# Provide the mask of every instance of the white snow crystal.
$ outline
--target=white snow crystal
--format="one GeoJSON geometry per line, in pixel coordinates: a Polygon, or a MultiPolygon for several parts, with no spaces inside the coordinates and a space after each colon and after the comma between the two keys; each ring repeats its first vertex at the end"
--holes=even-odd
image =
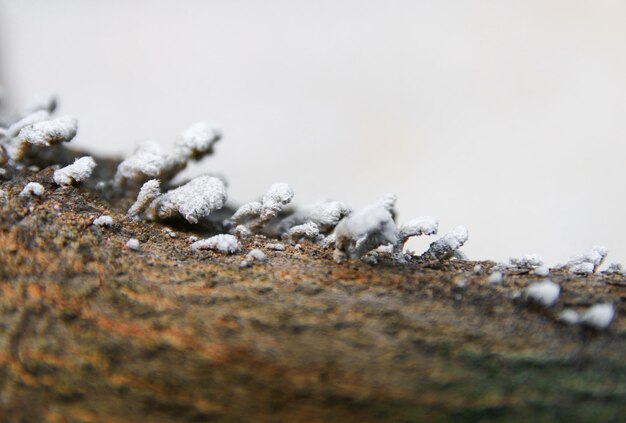
{"type": "Polygon", "coordinates": [[[290,186],[285,183],[277,183],[272,185],[260,201],[256,201],[245,204],[238,209],[233,215],[231,219],[238,225],[243,224],[249,229],[253,231],[261,229],[268,223],[292,200],[294,193],[290,186]]]}
{"type": "Polygon", "coordinates": [[[607,247],[599,246],[595,246],[587,252],[572,257],[566,264],[560,267],[566,267],[571,273],[584,274],[589,274],[594,273],[601,264],[608,253],[607,247]]]}
{"type": "Polygon", "coordinates": [[[550,272],[548,267],[546,266],[539,266],[534,269],[534,274],[538,276],[546,277],[549,276],[550,272]]]}
{"type": "Polygon", "coordinates": [[[198,159],[213,152],[213,144],[221,139],[222,133],[215,125],[204,122],[199,122],[190,127],[181,134],[175,143],[175,154],[182,157],[198,159]]]}
{"type": "Polygon", "coordinates": [[[247,256],[248,258],[254,260],[261,262],[266,262],[267,260],[267,256],[264,252],[259,249],[254,249],[248,252],[247,256]]]}
{"type": "Polygon", "coordinates": [[[135,202],[128,211],[128,216],[133,217],[137,217],[144,211],[145,211],[154,200],[161,195],[160,186],[160,181],[156,179],[152,179],[144,183],[141,188],[138,194],[137,198],[135,202]]]}
{"type": "Polygon", "coordinates": [[[538,255],[534,254],[528,254],[521,257],[511,257],[509,261],[511,266],[523,269],[535,268],[543,265],[543,261],[538,255]]]}
{"type": "Polygon", "coordinates": [[[40,184],[36,182],[29,182],[23,189],[20,193],[19,196],[25,197],[34,196],[42,196],[45,191],[44,187],[40,184]]]}
{"type": "Polygon", "coordinates": [[[559,314],[558,319],[561,322],[571,325],[577,324],[579,322],[580,318],[579,314],[574,310],[568,309],[566,309],[559,314]]]}
{"type": "Polygon", "coordinates": [[[285,246],[283,244],[277,243],[270,243],[265,245],[265,247],[269,250],[279,251],[283,251],[285,250],[285,246]]]}
{"type": "Polygon", "coordinates": [[[213,250],[218,251],[225,254],[233,254],[239,252],[241,248],[237,238],[232,235],[226,234],[220,234],[212,237],[194,242],[191,246],[192,249],[197,250],[213,250]]]}
{"type": "Polygon", "coordinates": [[[134,238],[131,238],[127,241],[126,246],[126,247],[132,250],[134,250],[136,251],[140,249],[140,244],[138,239],[134,238]]]}
{"type": "Polygon", "coordinates": [[[153,206],[159,219],[170,218],[180,214],[190,223],[197,223],[201,220],[208,217],[210,213],[223,207],[227,199],[226,187],[220,179],[208,176],[201,176],[193,179],[186,184],[173,190],[167,192],[156,199],[151,207],[153,206]]]}
{"type": "Polygon", "coordinates": [[[468,239],[468,230],[463,226],[458,226],[452,231],[431,244],[428,250],[423,255],[429,258],[442,259],[447,259],[453,256],[455,251],[459,249],[468,239]]]}
{"type": "Polygon", "coordinates": [[[498,284],[503,282],[503,274],[500,272],[496,271],[496,272],[491,273],[487,279],[487,282],[491,284],[498,284]]]}
{"type": "Polygon", "coordinates": [[[528,298],[546,307],[550,307],[556,303],[558,299],[560,292],[560,287],[555,283],[548,280],[544,280],[546,281],[533,283],[527,288],[526,293],[528,298]]]}
{"type": "Polygon", "coordinates": [[[609,303],[602,303],[591,306],[580,318],[580,323],[587,326],[597,329],[606,329],[610,324],[614,318],[615,312],[613,305],[609,303]]]}
{"type": "Polygon", "coordinates": [[[379,204],[374,204],[365,207],[352,213],[341,221],[337,226],[335,230],[336,239],[335,246],[335,260],[341,261],[347,256],[354,259],[360,258],[368,252],[382,245],[389,244],[395,244],[397,241],[397,230],[391,214],[385,207],[379,204]]]}
{"type": "Polygon", "coordinates": [[[56,170],[53,177],[56,184],[68,186],[76,182],[80,182],[90,177],[94,168],[96,167],[96,161],[90,156],[86,156],[75,160],[74,163],[63,168],[56,170]]]}
{"type": "Polygon", "coordinates": [[[319,229],[321,233],[327,233],[336,227],[340,220],[351,213],[352,209],[344,203],[336,201],[327,201],[304,207],[298,210],[293,214],[281,221],[279,228],[282,233],[286,232],[293,227],[307,223],[314,223],[319,229]]]}
{"type": "Polygon", "coordinates": [[[106,215],[102,215],[94,220],[93,223],[94,225],[102,227],[103,226],[112,226],[113,222],[113,220],[110,216],[106,215]]]}

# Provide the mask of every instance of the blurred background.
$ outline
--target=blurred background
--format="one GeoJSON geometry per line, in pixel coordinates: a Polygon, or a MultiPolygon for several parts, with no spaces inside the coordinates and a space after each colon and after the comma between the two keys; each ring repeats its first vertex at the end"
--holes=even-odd
{"type": "MultiPolygon", "coordinates": [[[[360,207],[391,191],[398,195],[399,221],[422,215],[438,216],[442,233],[464,223],[471,237],[464,249],[471,259],[506,260],[510,257],[535,252],[552,265],[599,243],[610,248],[608,260],[626,263],[626,188],[626,1],[586,1],[581,0],[465,1],[296,1],[156,1],[0,0],[0,81],[13,103],[21,106],[50,93],[60,96],[60,113],[78,116],[81,125],[76,145],[107,155],[129,154],[136,144],[150,137],[169,147],[179,132],[200,119],[216,122],[226,133],[213,156],[186,171],[187,177],[206,171],[223,173],[228,179],[231,200],[243,202],[259,197],[273,182],[290,182],[300,205],[331,197],[360,207]]],[[[424,238],[411,246],[420,253],[432,240],[424,238]]]]}

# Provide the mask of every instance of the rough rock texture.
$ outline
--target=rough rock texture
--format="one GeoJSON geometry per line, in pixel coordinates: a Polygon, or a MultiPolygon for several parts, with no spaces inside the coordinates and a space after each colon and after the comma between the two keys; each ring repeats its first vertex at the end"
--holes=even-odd
{"type": "MultiPolygon", "coordinates": [[[[410,261],[400,266],[383,257],[375,267],[353,259],[339,265],[332,260],[332,251],[307,242],[278,251],[266,248],[277,241],[254,235],[242,242],[243,254],[231,256],[189,249],[189,236],[211,236],[189,225],[177,227],[178,238],[168,237],[161,224],[134,221],[125,214],[134,197],[109,199],[110,191],[97,192],[83,185],[60,188],[52,183],[52,167],[36,172],[24,169],[0,180],[0,292],[0,421],[50,422],[273,421],[510,421],[626,421],[626,320],[624,310],[626,279],[621,274],[574,276],[556,269],[549,278],[562,287],[558,303],[548,310],[525,302],[523,293],[530,283],[543,280],[528,271],[514,270],[496,287],[485,281],[495,263],[481,262],[484,272],[474,275],[475,262],[410,261]],[[597,302],[613,302],[618,313],[607,332],[558,323],[558,314],[566,308],[582,312],[597,302]],[[243,269],[238,266],[247,251],[256,248],[267,254],[267,263],[243,269]],[[46,187],[42,198],[21,199],[18,193],[31,180],[46,187]],[[94,218],[106,213],[116,224],[106,229],[91,224],[94,218]],[[141,251],[129,251],[124,245],[131,236],[141,241],[141,251]]],[[[99,177],[107,175],[103,164],[99,177]]]]}

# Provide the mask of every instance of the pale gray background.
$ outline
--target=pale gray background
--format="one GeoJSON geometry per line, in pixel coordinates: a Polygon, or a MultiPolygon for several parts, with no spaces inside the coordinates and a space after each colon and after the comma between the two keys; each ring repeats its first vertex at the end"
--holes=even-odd
{"type": "MultiPolygon", "coordinates": [[[[253,1],[71,1],[0,0],[0,74],[14,101],[21,105],[38,96],[56,92],[61,100],[61,113],[77,115],[82,123],[76,144],[107,154],[129,153],[137,142],[151,137],[168,146],[179,131],[198,120],[216,121],[226,133],[214,156],[189,171],[188,175],[207,170],[228,176],[232,200],[246,201],[258,196],[273,182],[286,181],[293,185],[299,205],[328,197],[361,206],[390,190],[399,195],[400,220],[428,213],[440,218],[442,232],[462,223],[469,228],[470,240],[464,249],[470,257],[506,260],[509,256],[535,252],[553,264],[598,243],[610,248],[609,259],[626,263],[625,225],[626,81],[626,1],[527,0],[521,1],[253,1]]],[[[413,244],[422,250],[430,239],[413,244]]]]}

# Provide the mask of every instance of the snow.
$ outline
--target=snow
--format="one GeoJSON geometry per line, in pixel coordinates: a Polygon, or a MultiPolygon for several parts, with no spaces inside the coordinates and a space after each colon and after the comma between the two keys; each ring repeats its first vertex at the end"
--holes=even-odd
{"type": "Polygon", "coordinates": [[[615,311],[613,305],[608,303],[602,303],[591,306],[580,318],[580,323],[586,326],[596,329],[606,329],[611,323],[615,315],[615,311]]]}
{"type": "Polygon", "coordinates": [[[533,283],[527,288],[526,293],[528,298],[546,307],[550,307],[556,303],[558,299],[560,292],[560,287],[555,283],[548,280],[544,280],[546,281],[533,283]]]}
{"type": "Polygon", "coordinates": [[[595,246],[585,253],[571,257],[567,263],[560,267],[566,267],[571,273],[582,274],[589,274],[594,273],[604,260],[608,253],[607,247],[599,246],[595,246]]]}
{"type": "Polygon", "coordinates": [[[521,257],[511,257],[509,261],[511,266],[518,268],[524,269],[535,268],[543,265],[543,261],[538,255],[534,254],[528,254],[521,257]]]}
{"type": "Polygon", "coordinates": [[[626,269],[624,269],[622,265],[618,263],[612,262],[607,266],[606,270],[603,271],[604,274],[610,275],[615,274],[622,275],[626,275],[626,269]]]}
{"type": "Polygon", "coordinates": [[[136,200],[133,204],[128,211],[128,216],[133,217],[138,217],[141,213],[145,211],[154,200],[161,195],[160,186],[160,181],[156,179],[151,179],[143,184],[139,192],[136,200]]]}
{"type": "Polygon", "coordinates": [[[225,185],[221,180],[215,177],[205,176],[201,176],[193,179],[186,184],[162,195],[155,200],[154,205],[158,218],[162,219],[174,217],[179,214],[183,216],[188,222],[194,224],[208,217],[210,213],[223,207],[227,199],[227,194],[225,185]]]}
{"type": "Polygon", "coordinates": [[[126,246],[126,247],[132,250],[137,251],[140,249],[140,244],[138,239],[134,238],[131,238],[127,241],[126,246]]]}
{"type": "Polygon", "coordinates": [[[335,259],[340,262],[347,256],[354,259],[360,258],[368,252],[382,245],[389,244],[394,244],[398,241],[397,234],[397,230],[391,214],[385,207],[379,204],[374,204],[355,211],[339,222],[335,230],[336,239],[335,248],[335,259]]]}
{"type": "Polygon", "coordinates": [[[221,131],[213,124],[204,122],[200,122],[193,125],[181,133],[175,144],[175,154],[181,157],[199,159],[213,152],[213,144],[220,140],[222,136],[221,131]]]}
{"type": "Polygon", "coordinates": [[[550,272],[548,267],[546,266],[539,266],[534,269],[534,274],[538,276],[546,277],[549,276],[550,272]]]}
{"type": "Polygon", "coordinates": [[[114,180],[115,186],[123,186],[129,181],[135,184],[141,184],[150,179],[158,179],[169,180],[178,172],[186,166],[186,159],[168,154],[163,151],[157,142],[152,140],[148,140],[137,147],[133,153],[119,164],[114,180]]]}
{"type": "Polygon", "coordinates": [[[279,226],[280,232],[284,233],[293,227],[307,223],[314,223],[319,229],[321,233],[326,233],[334,229],[341,219],[350,214],[353,209],[344,203],[336,201],[328,201],[310,205],[300,209],[290,216],[282,220],[279,226]]]}
{"type": "Polygon", "coordinates": [[[455,251],[459,249],[468,239],[468,230],[463,226],[458,226],[452,231],[431,244],[428,250],[424,255],[429,258],[442,259],[447,259],[453,256],[455,251]]]}
{"type": "Polygon", "coordinates": [[[18,139],[39,147],[49,147],[64,142],[69,142],[75,137],[78,129],[78,122],[76,118],[68,116],[64,116],[51,120],[45,120],[36,122],[21,129],[18,135],[18,139]]]}
{"type": "Polygon", "coordinates": [[[577,324],[579,322],[580,318],[579,314],[574,310],[568,309],[566,309],[559,314],[558,319],[561,322],[571,325],[577,324]]]}
{"type": "Polygon", "coordinates": [[[80,182],[90,177],[96,165],[95,160],[90,156],[86,156],[75,160],[74,163],[63,168],[56,170],[53,177],[55,183],[59,185],[69,186],[75,182],[80,182]]]}
{"type": "Polygon", "coordinates": [[[44,110],[40,110],[35,112],[28,115],[14,123],[9,126],[6,131],[6,136],[11,138],[17,136],[24,127],[30,126],[36,123],[49,120],[50,114],[44,110]]]}
{"type": "Polygon", "coordinates": [[[503,274],[500,272],[496,271],[496,272],[491,273],[487,279],[487,282],[490,284],[499,284],[503,282],[503,274]]]}
{"type": "Polygon", "coordinates": [[[304,224],[303,224],[292,227],[288,232],[286,236],[293,242],[298,242],[303,239],[308,239],[313,241],[317,240],[320,235],[320,232],[318,227],[315,223],[309,222],[304,224]]]}
{"type": "Polygon", "coordinates": [[[228,234],[220,234],[212,237],[194,242],[191,246],[192,249],[197,250],[214,250],[226,254],[233,254],[240,251],[241,247],[236,237],[228,234]]]}
{"type": "Polygon", "coordinates": [[[272,185],[260,201],[255,201],[242,205],[233,215],[230,219],[238,225],[243,224],[250,230],[255,231],[262,228],[280,213],[284,206],[291,202],[294,195],[292,188],[287,183],[277,183],[272,185]]]}
{"type": "Polygon", "coordinates": [[[113,220],[110,216],[106,215],[102,215],[94,220],[93,223],[94,225],[102,227],[103,226],[112,226],[113,222],[113,220]]]}
{"type": "Polygon", "coordinates": [[[476,264],[473,269],[473,273],[475,274],[479,274],[481,273],[483,269],[482,265],[478,264],[476,264]]]}
{"type": "Polygon", "coordinates": [[[247,256],[248,258],[254,260],[261,262],[266,262],[267,260],[267,256],[264,252],[259,249],[254,249],[248,252],[247,256]]]}
{"type": "Polygon", "coordinates": [[[397,197],[398,196],[393,193],[387,193],[385,194],[379,198],[378,203],[381,205],[393,216],[395,215],[395,210],[394,210],[396,202],[397,202],[397,197]]]}
{"type": "Polygon", "coordinates": [[[437,218],[430,216],[421,216],[413,219],[399,227],[399,232],[398,237],[406,241],[409,237],[425,235],[432,235],[437,234],[439,223],[437,218]]]}
{"type": "Polygon", "coordinates": [[[285,246],[283,244],[277,243],[270,243],[265,245],[265,247],[269,250],[279,251],[283,251],[285,250],[285,246]]]}
{"type": "Polygon", "coordinates": [[[40,184],[36,182],[28,182],[30,183],[26,184],[22,191],[20,192],[19,196],[24,197],[37,196],[41,196],[45,192],[45,188],[40,184]]]}

